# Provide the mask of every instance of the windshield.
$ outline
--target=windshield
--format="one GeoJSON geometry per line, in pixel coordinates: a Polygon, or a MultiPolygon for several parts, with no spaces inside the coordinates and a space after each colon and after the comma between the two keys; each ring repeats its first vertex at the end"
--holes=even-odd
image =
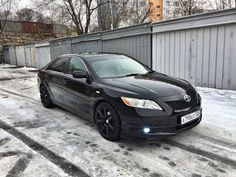
{"type": "Polygon", "coordinates": [[[105,78],[122,77],[130,76],[135,75],[140,75],[145,74],[151,71],[150,69],[143,65],[133,59],[123,55],[106,55],[108,56],[97,57],[93,60],[88,60],[93,69],[97,75],[101,78],[105,78]]]}

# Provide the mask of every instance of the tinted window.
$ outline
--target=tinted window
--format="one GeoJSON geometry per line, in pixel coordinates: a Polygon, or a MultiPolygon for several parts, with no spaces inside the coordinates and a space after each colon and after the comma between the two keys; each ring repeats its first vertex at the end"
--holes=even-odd
{"type": "Polygon", "coordinates": [[[68,73],[71,74],[74,72],[72,71],[78,70],[82,70],[86,71],[86,68],[84,64],[81,60],[82,59],[80,59],[76,57],[71,57],[70,61],[68,65],[68,73]]]}
{"type": "Polygon", "coordinates": [[[69,58],[61,58],[59,59],[53,63],[52,64],[48,69],[51,70],[59,72],[65,72],[65,69],[68,62],[69,58]]]}
{"type": "Polygon", "coordinates": [[[92,60],[87,60],[90,64],[97,75],[101,78],[118,77],[123,77],[132,74],[145,74],[151,70],[148,68],[136,61],[131,58],[128,57],[123,55],[111,55],[107,56],[97,57],[96,59],[92,60]]]}

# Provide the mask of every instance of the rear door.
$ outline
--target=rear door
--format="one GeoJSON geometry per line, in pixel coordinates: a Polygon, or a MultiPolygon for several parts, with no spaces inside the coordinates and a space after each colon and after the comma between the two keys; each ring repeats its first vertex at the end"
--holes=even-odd
{"type": "Polygon", "coordinates": [[[47,76],[46,74],[47,81],[47,85],[52,99],[54,103],[58,104],[60,106],[64,106],[64,98],[66,91],[65,93],[65,89],[66,77],[67,79],[65,72],[70,58],[68,57],[63,57],[58,59],[49,66],[47,70],[47,76]]]}

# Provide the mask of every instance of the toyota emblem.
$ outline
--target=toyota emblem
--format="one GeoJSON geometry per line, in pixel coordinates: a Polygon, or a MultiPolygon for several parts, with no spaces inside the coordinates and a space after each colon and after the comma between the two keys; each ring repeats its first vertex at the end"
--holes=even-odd
{"type": "Polygon", "coordinates": [[[188,95],[184,95],[184,99],[186,102],[190,102],[191,101],[191,97],[188,95]]]}

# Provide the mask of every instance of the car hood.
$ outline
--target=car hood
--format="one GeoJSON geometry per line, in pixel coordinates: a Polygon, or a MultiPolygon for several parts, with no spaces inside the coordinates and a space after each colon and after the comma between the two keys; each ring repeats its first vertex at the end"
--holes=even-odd
{"type": "Polygon", "coordinates": [[[135,93],[140,94],[151,94],[151,95],[155,94],[155,97],[163,97],[175,95],[181,95],[185,94],[189,91],[195,89],[188,82],[181,79],[179,79],[165,75],[160,73],[154,72],[155,73],[150,73],[145,75],[141,75],[126,77],[116,78],[104,79],[104,83],[108,85],[135,93]]]}

